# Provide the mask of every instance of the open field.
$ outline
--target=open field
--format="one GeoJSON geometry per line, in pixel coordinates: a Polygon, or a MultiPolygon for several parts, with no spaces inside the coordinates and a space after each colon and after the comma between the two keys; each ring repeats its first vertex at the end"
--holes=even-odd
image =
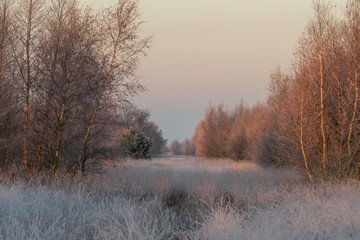
{"type": "Polygon", "coordinates": [[[217,161],[183,157],[155,159],[151,161],[130,161],[108,165],[107,174],[95,176],[69,183],[68,179],[57,178],[53,183],[47,183],[38,177],[16,180],[17,176],[0,178],[0,239],[207,239],[211,240],[234,239],[360,239],[360,186],[359,182],[337,183],[324,183],[317,186],[309,186],[306,179],[294,170],[280,169],[264,169],[251,163],[226,160],[217,161]]]}

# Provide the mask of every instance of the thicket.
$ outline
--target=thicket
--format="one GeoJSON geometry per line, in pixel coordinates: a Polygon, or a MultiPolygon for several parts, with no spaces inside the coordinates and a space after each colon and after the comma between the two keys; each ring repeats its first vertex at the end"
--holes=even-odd
{"type": "Polygon", "coordinates": [[[231,110],[223,104],[215,106],[211,104],[207,107],[204,118],[196,127],[195,132],[191,139],[186,138],[181,142],[174,140],[170,146],[170,150],[175,155],[183,155],[222,159],[227,158],[238,160],[253,159],[255,154],[254,147],[264,129],[267,117],[267,110],[265,104],[258,103],[251,107],[246,104],[242,101],[231,110]]]}
{"type": "Polygon", "coordinates": [[[250,159],[254,159],[256,154],[255,147],[265,128],[268,115],[268,111],[265,105],[261,103],[258,103],[250,107],[242,101],[232,109],[222,104],[215,106],[210,104],[206,110],[204,119],[197,125],[195,132],[191,140],[185,139],[181,146],[185,155],[196,155],[202,157],[207,157],[220,159],[227,158],[238,160],[250,159]]]}
{"type": "Polygon", "coordinates": [[[227,157],[241,159],[251,157],[263,165],[288,166],[304,169],[312,183],[322,179],[330,179],[359,178],[360,162],[360,113],[359,109],[360,37],[360,0],[348,0],[341,15],[337,12],[335,6],[329,2],[318,0],[313,2],[314,14],[298,41],[294,55],[295,59],[288,73],[283,73],[278,66],[270,76],[269,95],[265,103],[253,106],[248,114],[236,110],[230,113],[224,105],[214,106],[210,105],[206,112],[204,120],[200,122],[195,134],[197,140],[195,146],[197,155],[202,156],[221,158],[227,157]],[[240,117],[236,117],[236,112],[240,112],[240,117]]]}
{"type": "Polygon", "coordinates": [[[57,169],[61,168],[75,175],[79,171],[83,172],[97,170],[102,160],[111,159],[120,154],[119,141],[122,132],[133,125],[147,129],[148,137],[154,140],[154,152],[158,153],[165,143],[156,124],[148,120],[150,114],[140,110],[131,104],[131,98],[145,89],[135,76],[140,57],[144,56],[150,46],[151,38],[139,36],[142,23],[139,13],[137,0],[119,0],[115,6],[98,11],[80,7],[77,0],[0,0],[0,170],[5,171],[12,167],[22,168],[26,172],[36,172],[46,170],[54,177],[57,169]],[[130,122],[129,108],[140,113],[131,117],[136,120],[130,122]],[[144,121],[139,123],[141,114],[145,116],[144,121]]]}

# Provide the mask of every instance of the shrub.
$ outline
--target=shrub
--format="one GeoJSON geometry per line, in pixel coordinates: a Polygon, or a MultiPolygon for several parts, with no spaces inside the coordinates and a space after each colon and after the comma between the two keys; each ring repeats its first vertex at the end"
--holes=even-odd
{"type": "Polygon", "coordinates": [[[150,159],[151,157],[149,151],[152,145],[151,140],[134,129],[132,128],[128,130],[127,130],[122,134],[121,139],[121,146],[122,146],[124,150],[126,155],[129,156],[134,159],[150,159]]]}

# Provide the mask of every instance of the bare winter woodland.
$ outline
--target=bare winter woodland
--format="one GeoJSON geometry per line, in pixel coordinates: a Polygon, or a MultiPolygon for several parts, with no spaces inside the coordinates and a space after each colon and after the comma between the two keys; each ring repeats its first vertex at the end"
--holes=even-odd
{"type": "Polygon", "coordinates": [[[78,172],[94,171],[101,167],[101,161],[117,157],[122,154],[119,140],[122,132],[132,126],[152,140],[151,152],[155,155],[160,154],[165,142],[157,125],[149,121],[149,113],[139,109],[131,103],[131,97],[143,91],[144,87],[138,81],[135,74],[140,57],[144,55],[149,47],[151,38],[140,38],[139,30],[142,23],[138,14],[137,1],[120,1],[117,6],[96,13],[90,9],[81,9],[76,0],[56,0],[52,1],[36,0],[17,1],[9,0],[0,0],[0,27],[0,71],[0,168],[4,171],[15,166],[27,172],[48,171],[53,178],[58,168],[74,174],[78,172]]]}
{"type": "Polygon", "coordinates": [[[99,11],[80,7],[76,0],[0,0],[0,239],[268,239],[360,239],[360,233],[360,184],[360,105],[359,101],[360,69],[360,0],[348,0],[342,14],[336,13],[330,1],[314,0],[314,15],[297,41],[292,68],[286,74],[277,67],[270,75],[269,94],[265,102],[249,106],[242,100],[233,110],[222,104],[208,106],[191,139],[173,142],[169,149],[172,154],[189,156],[149,159],[168,152],[161,130],[150,118],[149,112],[140,109],[132,102],[132,97],[144,91],[144,87],[136,76],[139,61],[148,52],[152,39],[141,34],[142,21],[139,14],[138,0],[119,0],[115,6],[99,11]]]}

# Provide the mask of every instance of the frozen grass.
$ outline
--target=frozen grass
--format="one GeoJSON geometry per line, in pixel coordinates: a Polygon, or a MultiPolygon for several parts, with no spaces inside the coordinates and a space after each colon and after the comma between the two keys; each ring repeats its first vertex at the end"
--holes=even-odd
{"type": "MultiPolygon", "coordinates": [[[[285,169],[264,169],[250,162],[235,162],[231,160],[210,160],[195,158],[169,158],[167,159],[157,159],[150,161],[130,161],[126,162],[126,168],[121,168],[120,175],[123,176],[121,182],[127,186],[137,195],[150,193],[155,194],[160,198],[167,197],[174,193],[186,193],[188,196],[207,204],[212,204],[224,195],[236,202],[239,207],[255,207],[273,202],[281,201],[281,194],[284,190],[289,189],[296,185],[305,178],[293,170],[285,169]]],[[[113,176],[119,174],[119,170],[114,170],[108,175],[113,176]]]]}
{"type": "Polygon", "coordinates": [[[103,196],[96,193],[72,192],[60,190],[51,190],[44,188],[30,189],[14,186],[9,188],[5,187],[0,187],[0,239],[163,239],[172,238],[175,233],[176,220],[169,210],[162,207],[160,202],[155,199],[149,199],[146,201],[139,201],[119,195],[103,196]]]}
{"type": "Polygon", "coordinates": [[[239,214],[235,210],[230,207],[213,209],[212,213],[204,218],[201,229],[193,232],[192,239],[226,240],[227,239],[332,239],[360,239],[360,187],[359,183],[335,184],[328,183],[315,187],[298,187],[287,193],[283,202],[275,205],[270,205],[264,208],[250,210],[239,214]]]}
{"type": "Polygon", "coordinates": [[[210,240],[235,239],[360,239],[360,186],[359,182],[345,183],[324,183],[317,186],[309,186],[301,175],[292,170],[280,169],[263,169],[251,163],[226,160],[219,161],[189,158],[163,158],[150,161],[128,161],[124,163],[109,164],[106,175],[93,176],[70,183],[67,178],[62,179],[58,178],[53,182],[47,184],[44,177],[21,177],[13,178],[0,177],[0,239],[206,239],[210,240]]]}

